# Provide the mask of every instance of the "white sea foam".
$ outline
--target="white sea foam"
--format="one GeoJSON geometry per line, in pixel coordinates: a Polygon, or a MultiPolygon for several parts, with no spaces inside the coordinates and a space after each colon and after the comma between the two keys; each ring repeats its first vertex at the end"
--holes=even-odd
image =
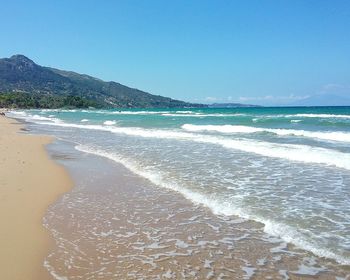
{"type": "Polygon", "coordinates": [[[287,144],[280,144],[262,141],[246,139],[230,139],[226,137],[213,136],[209,135],[203,135],[191,133],[172,130],[146,129],[135,127],[121,127],[94,125],[86,125],[66,123],[61,123],[41,122],[42,124],[78,128],[94,130],[107,131],[114,133],[123,134],[140,137],[149,138],[172,139],[184,141],[190,141],[219,145],[227,149],[238,150],[263,156],[274,158],[278,158],[307,163],[315,163],[329,165],[350,170],[350,154],[340,152],[335,150],[309,146],[305,145],[287,144]]]}
{"type": "Polygon", "coordinates": [[[209,197],[204,194],[194,191],[192,191],[182,185],[178,185],[173,179],[168,179],[163,175],[161,171],[153,170],[148,170],[130,159],[127,159],[119,156],[113,153],[108,152],[89,146],[79,145],[74,148],[82,152],[93,154],[110,159],[123,165],[134,173],[147,179],[157,186],[173,190],[182,194],[185,198],[190,200],[196,204],[200,204],[209,208],[214,214],[230,216],[235,215],[247,219],[254,220],[265,224],[264,231],[271,235],[280,237],[283,240],[289,243],[293,243],[299,247],[312,252],[317,255],[323,257],[331,258],[342,264],[346,265],[350,265],[350,259],[322,246],[324,244],[318,244],[300,232],[297,229],[280,222],[270,220],[258,215],[251,213],[249,209],[243,209],[237,206],[238,204],[233,201],[222,200],[218,197],[209,197]]]}
{"type": "MultiPolygon", "coordinates": [[[[150,138],[171,139],[186,141],[191,141],[219,145],[225,148],[252,153],[268,157],[285,159],[307,163],[314,163],[330,165],[350,170],[350,154],[340,152],[335,150],[309,146],[305,145],[287,144],[280,144],[262,141],[246,139],[230,139],[226,137],[222,137],[209,135],[204,135],[173,130],[146,129],[135,127],[115,127],[112,122],[106,121],[104,125],[89,125],[66,123],[56,119],[50,119],[50,122],[39,120],[33,120],[39,123],[58,126],[79,128],[84,129],[106,131],[140,137],[150,138]]],[[[335,140],[340,141],[338,137],[343,137],[342,141],[347,140],[348,134],[330,134],[325,136],[324,133],[314,134],[317,132],[311,132],[310,137],[327,137],[327,140],[335,140]]],[[[291,130],[284,131],[282,130],[276,130],[282,135],[290,134],[291,130]]],[[[244,127],[245,131],[253,132],[255,128],[240,126],[237,127],[244,127]]],[[[301,131],[304,133],[300,136],[306,136],[305,131],[301,131]]],[[[301,133],[298,130],[294,130],[295,133],[301,133]]],[[[226,127],[223,131],[227,131],[226,127]]]]}
{"type": "Polygon", "coordinates": [[[37,115],[34,115],[30,116],[30,119],[35,120],[47,120],[51,121],[54,119],[47,117],[45,117],[37,115]]]}
{"type": "Polygon", "coordinates": [[[260,128],[238,125],[201,125],[186,124],[182,125],[182,129],[193,132],[210,131],[212,131],[224,133],[250,133],[261,132],[265,130],[261,128],[260,128]]]}
{"type": "Polygon", "coordinates": [[[116,123],[116,121],[112,121],[108,120],[106,121],[104,121],[105,126],[106,125],[110,125],[108,126],[112,125],[115,125],[116,123]]]}
{"type": "Polygon", "coordinates": [[[83,119],[79,122],[88,122],[90,120],[86,119],[83,119]]]}
{"type": "Polygon", "coordinates": [[[158,115],[176,117],[223,117],[230,116],[228,117],[237,116],[244,116],[247,114],[236,113],[232,114],[212,113],[206,113],[191,111],[174,111],[176,112],[170,111],[107,111],[102,110],[98,111],[90,111],[90,113],[104,114],[109,115],[158,115]]]}
{"type": "Polygon", "coordinates": [[[275,114],[271,115],[265,114],[250,114],[251,117],[256,118],[267,119],[286,118],[291,118],[295,119],[300,118],[311,118],[330,119],[350,119],[350,115],[342,114],[307,114],[302,113],[298,114],[275,114]]]}
{"type": "Polygon", "coordinates": [[[303,121],[301,120],[294,120],[294,119],[289,122],[294,123],[298,123],[303,121]]]}
{"type": "Polygon", "coordinates": [[[149,114],[151,115],[155,114],[159,114],[162,112],[150,111],[120,111],[116,112],[112,112],[110,113],[117,114],[134,115],[145,115],[149,114]]]}
{"type": "Polygon", "coordinates": [[[210,131],[218,132],[223,133],[248,133],[267,132],[272,133],[283,136],[291,135],[326,140],[346,142],[350,142],[350,133],[346,132],[340,132],[342,131],[337,132],[331,131],[324,132],[312,131],[299,130],[289,129],[274,129],[254,127],[238,125],[200,125],[184,124],[182,127],[184,130],[193,132],[210,131]]]}
{"type": "Polygon", "coordinates": [[[170,117],[201,117],[206,116],[206,115],[199,113],[186,114],[172,113],[163,113],[160,115],[170,117]]]}
{"type": "Polygon", "coordinates": [[[166,113],[162,112],[161,116],[179,117],[233,117],[242,116],[246,116],[246,114],[242,114],[238,113],[234,114],[226,114],[216,113],[206,114],[197,112],[193,112],[188,114],[174,113],[166,113]]]}
{"type": "Polygon", "coordinates": [[[13,114],[15,116],[27,116],[27,113],[23,111],[10,111],[10,114],[13,114]]]}
{"type": "Polygon", "coordinates": [[[21,119],[24,119],[28,121],[36,122],[47,121],[55,123],[61,123],[62,121],[60,119],[52,117],[55,115],[51,115],[48,117],[46,117],[35,114],[30,114],[24,111],[10,111],[10,112],[9,116],[21,119]]]}
{"type": "Polygon", "coordinates": [[[312,239],[306,237],[301,233],[297,229],[287,225],[279,223],[269,220],[265,220],[263,221],[259,221],[265,223],[264,231],[270,235],[277,236],[281,238],[285,241],[293,244],[303,249],[311,252],[319,256],[333,259],[340,263],[344,265],[350,265],[350,258],[340,255],[333,251],[329,249],[322,247],[323,244],[319,244],[315,243],[312,239]]]}
{"type": "Polygon", "coordinates": [[[194,112],[192,111],[176,111],[176,113],[183,114],[190,114],[194,112]]]}
{"type": "Polygon", "coordinates": [[[287,117],[295,117],[312,118],[341,118],[350,119],[350,115],[336,114],[295,114],[293,115],[284,115],[287,117]]]}
{"type": "Polygon", "coordinates": [[[107,111],[101,110],[99,111],[89,111],[89,113],[101,114],[112,115],[154,115],[166,113],[170,113],[166,111],[107,111]]]}
{"type": "Polygon", "coordinates": [[[68,280],[68,278],[67,277],[58,275],[58,273],[57,273],[52,265],[50,265],[49,261],[45,260],[43,266],[44,264],[44,266],[54,279],[59,280],[68,280]]]}

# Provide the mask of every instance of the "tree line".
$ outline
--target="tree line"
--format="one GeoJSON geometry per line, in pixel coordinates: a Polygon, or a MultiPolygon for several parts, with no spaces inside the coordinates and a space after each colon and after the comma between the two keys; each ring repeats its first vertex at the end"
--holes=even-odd
{"type": "Polygon", "coordinates": [[[23,92],[12,92],[10,93],[0,93],[0,107],[7,108],[20,108],[24,109],[43,108],[51,109],[64,108],[88,108],[90,107],[99,108],[103,106],[96,101],[79,96],[68,95],[66,96],[60,96],[48,94],[31,94],[23,92]]]}

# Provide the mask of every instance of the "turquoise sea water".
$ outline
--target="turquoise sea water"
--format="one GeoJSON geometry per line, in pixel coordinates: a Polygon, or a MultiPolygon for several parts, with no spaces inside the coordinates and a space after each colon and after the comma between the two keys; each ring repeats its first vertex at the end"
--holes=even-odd
{"type": "Polygon", "coordinates": [[[209,208],[214,214],[228,216],[233,215],[263,223],[265,232],[313,253],[318,256],[332,259],[341,264],[350,264],[350,107],[306,108],[244,108],[222,109],[107,110],[43,110],[13,111],[9,115],[32,122],[32,128],[39,132],[56,136],[61,139],[72,142],[77,150],[102,156],[122,164],[133,172],[147,179],[158,187],[175,190],[191,201],[209,208]]]}

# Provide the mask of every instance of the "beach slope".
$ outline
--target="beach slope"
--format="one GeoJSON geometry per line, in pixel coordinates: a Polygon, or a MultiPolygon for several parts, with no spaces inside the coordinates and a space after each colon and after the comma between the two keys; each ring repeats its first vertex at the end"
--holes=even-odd
{"type": "Polygon", "coordinates": [[[13,280],[30,279],[38,280],[51,278],[43,265],[44,260],[53,241],[49,233],[42,225],[42,219],[48,206],[56,200],[60,194],[69,190],[72,184],[68,175],[62,167],[56,164],[50,159],[45,150],[45,146],[52,140],[48,137],[27,135],[19,133],[22,124],[0,115],[0,219],[1,223],[0,230],[0,278],[13,280]]]}

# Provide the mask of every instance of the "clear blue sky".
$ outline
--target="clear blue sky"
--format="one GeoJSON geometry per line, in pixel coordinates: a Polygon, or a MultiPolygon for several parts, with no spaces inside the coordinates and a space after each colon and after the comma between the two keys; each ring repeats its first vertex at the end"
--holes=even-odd
{"type": "Polygon", "coordinates": [[[210,1],[155,1],[151,0],[131,1],[70,1],[66,0],[20,1],[12,0],[1,2],[0,30],[1,34],[0,57],[8,57],[14,54],[24,54],[39,64],[88,74],[106,80],[112,80],[153,93],[190,101],[204,102],[217,101],[223,102],[238,101],[249,103],[267,103],[274,104],[293,101],[304,96],[328,92],[350,94],[350,27],[350,1],[320,0],[229,1],[214,0],[210,1]]]}

